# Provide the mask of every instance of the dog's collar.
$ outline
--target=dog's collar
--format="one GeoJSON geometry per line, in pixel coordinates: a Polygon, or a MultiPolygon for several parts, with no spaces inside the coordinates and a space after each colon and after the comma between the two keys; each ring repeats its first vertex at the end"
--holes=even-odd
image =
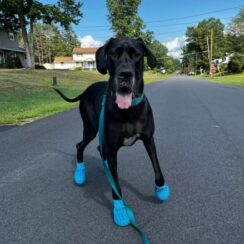
{"type": "Polygon", "coordinates": [[[143,98],[144,98],[144,94],[142,92],[141,96],[137,97],[136,96],[133,100],[132,98],[132,104],[130,105],[135,106],[142,102],[143,98]]]}
{"type": "MultiPolygon", "coordinates": [[[[144,93],[143,93],[138,97],[136,97],[133,99],[132,100],[131,106],[135,106],[142,102],[144,97],[144,93]]],[[[115,93],[112,91],[110,91],[111,96],[115,93]]]]}

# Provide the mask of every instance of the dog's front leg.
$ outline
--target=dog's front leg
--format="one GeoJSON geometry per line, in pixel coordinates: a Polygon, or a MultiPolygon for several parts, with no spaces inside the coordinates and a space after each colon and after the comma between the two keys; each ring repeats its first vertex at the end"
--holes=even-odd
{"type": "Polygon", "coordinates": [[[161,200],[167,200],[169,196],[170,192],[169,193],[169,188],[165,183],[165,182],[159,163],[157,156],[156,148],[153,136],[146,136],[142,138],[144,145],[151,160],[155,174],[155,185],[156,183],[155,189],[155,193],[158,199],[161,200]]]}
{"type": "MultiPolygon", "coordinates": [[[[112,190],[113,204],[113,215],[114,223],[119,226],[126,226],[130,224],[130,220],[128,215],[127,214],[126,208],[124,203],[123,200],[118,197],[116,193],[112,190]]],[[[110,170],[114,180],[115,184],[120,195],[121,197],[122,195],[122,194],[118,179],[117,166],[117,151],[113,150],[114,151],[111,151],[107,154],[108,164],[110,170]]]]}
{"type": "MultiPolygon", "coordinates": [[[[118,179],[117,164],[117,152],[118,151],[114,152],[111,151],[107,153],[108,165],[112,175],[118,191],[122,197],[122,194],[118,179]]],[[[119,198],[116,193],[112,190],[112,196],[114,200],[118,200],[119,198]]]]}

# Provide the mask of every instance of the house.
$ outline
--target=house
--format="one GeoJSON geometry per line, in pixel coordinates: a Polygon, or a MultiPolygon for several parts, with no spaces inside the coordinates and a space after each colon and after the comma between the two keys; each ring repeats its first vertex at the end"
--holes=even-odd
{"type": "Polygon", "coordinates": [[[213,60],[212,62],[218,69],[220,66],[221,65],[228,65],[229,61],[230,63],[230,58],[234,55],[232,54],[225,54],[222,58],[218,58],[213,60]]]}
{"type": "Polygon", "coordinates": [[[23,67],[26,67],[25,49],[19,47],[18,44],[17,37],[17,33],[15,32],[11,32],[3,30],[0,30],[0,67],[4,67],[7,55],[8,56],[14,57],[18,56],[19,57],[23,67]]]}
{"type": "Polygon", "coordinates": [[[58,57],[55,57],[54,62],[54,69],[74,69],[76,64],[75,63],[73,59],[73,57],[69,57],[62,56],[58,57]]]}
{"type": "Polygon", "coordinates": [[[73,69],[81,67],[82,69],[87,70],[96,70],[96,66],[95,55],[97,49],[95,48],[74,48],[72,53],[72,57],[55,57],[54,62],[54,69],[73,69]]]}

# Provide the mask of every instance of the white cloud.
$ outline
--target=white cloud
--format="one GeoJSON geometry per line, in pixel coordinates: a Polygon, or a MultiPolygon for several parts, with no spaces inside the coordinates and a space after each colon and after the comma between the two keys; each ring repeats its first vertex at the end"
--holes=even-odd
{"type": "Polygon", "coordinates": [[[100,40],[95,40],[91,35],[87,35],[83,37],[80,37],[79,39],[81,43],[81,47],[99,47],[103,45],[103,42],[99,41],[100,40]]]}
{"type": "Polygon", "coordinates": [[[181,37],[177,37],[173,39],[166,42],[163,42],[163,44],[167,47],[168,51],[168,55],[173,56],[171,57],[178,58],[178,60],[181,56],[181,51],[182,53],[181,49],[185,44],[185,38],[186,40],[185,36],[181,37]]]}

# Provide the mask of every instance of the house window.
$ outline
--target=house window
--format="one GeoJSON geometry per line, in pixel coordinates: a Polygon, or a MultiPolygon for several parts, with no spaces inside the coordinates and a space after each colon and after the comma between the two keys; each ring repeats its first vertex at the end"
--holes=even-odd
{"type": "Polygon", "coordinates": [[[9,38],[10,40],[14,40],[14,33],[10,32],[9,33],[9,38]]]}

